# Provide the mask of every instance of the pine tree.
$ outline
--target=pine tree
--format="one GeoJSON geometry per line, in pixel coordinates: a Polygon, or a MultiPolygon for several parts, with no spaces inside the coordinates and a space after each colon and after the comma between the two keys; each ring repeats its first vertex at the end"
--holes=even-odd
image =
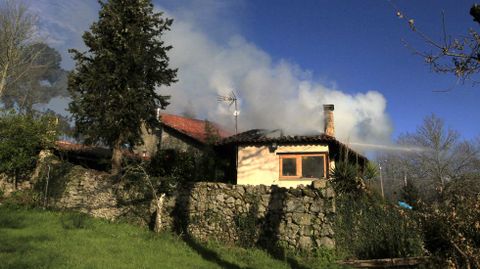
{"type": "Polygon", "coordinates": [[[69,90],[72,95],[72,101],[68,107],[75,121],[77,134],[81,134],[87,144],[101,143],[109,146],[113,149],[112,160],[112,174],[116,175],[121,171],[122,153],[121,149],[123,144],[137,145],[143,143],[141,136],[141,127],[144,123],[148,129],[154,129],[158,123],[155,112],[158,107],[164,109],[168,104],[169,96],[162,96],[155,91],[158,86],[168,86],[175,81],[177,70],[169,68],[169,59],[166,53],[173,47],[165,45],[161,39],[164,32],[170,30],[173,20],[168,18],[163,18],[161,13],[155,13],[151,0],[110,0],[100,2],[99,20],[91,25],[90,31],[84,32],[83,39],[88,48],[88,52],[82,53],[74,49],[70,50],[76,63],[76,68],[69,77],[69,90]]]}

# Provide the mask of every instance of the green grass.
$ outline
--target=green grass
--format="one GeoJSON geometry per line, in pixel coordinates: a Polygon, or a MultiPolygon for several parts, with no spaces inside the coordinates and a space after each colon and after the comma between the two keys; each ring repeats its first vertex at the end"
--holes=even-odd
{"type": "Polygon", "coordinates": [[[109,222],[88,217],[74,213],[65,213],[35,210],[15,209],[0,206],[0,268],[180,268],[302,268],[337,268],[331,262],[330,254],[307,258],[302,258],[301,262],[287,258],[280,260],[274,259],[265,252],[257,249],[246,249],[226,246],[213,242],[202,244],[195,242],[185,242],[176,236],[169,233],[155,234],[142,228],[126,224],[109,222]]]}

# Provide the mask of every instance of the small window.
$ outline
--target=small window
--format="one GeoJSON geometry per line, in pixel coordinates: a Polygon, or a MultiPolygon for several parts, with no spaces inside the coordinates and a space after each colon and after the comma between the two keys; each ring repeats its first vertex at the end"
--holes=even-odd
{"type": "Polygon", "coordinates": [[[307,178],[323,178],[324,176],[324,156],[302,156],[302,177],[307,178]]]}
{"type": "Polygon", "coordinates": [[[327,164],[327,153],[305,153],[303,154],[283,154],[279,156],[280,160],[280,179],[298,179],[303,178],[307,179],[322,178],[326,178],[327,164]]]}
{"type": "Polygon", "coordinates": [[[282,172],[282,176],[296,176],[297,174],[296,158],[283,158],[282,161],[282,168],[283,166],[282,172]]]}

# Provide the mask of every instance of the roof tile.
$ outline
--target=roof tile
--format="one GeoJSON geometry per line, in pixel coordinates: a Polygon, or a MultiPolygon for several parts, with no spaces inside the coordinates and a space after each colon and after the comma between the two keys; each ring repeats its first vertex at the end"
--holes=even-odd
{"type": "MultiPolygon", "coordinates": [[[[178,131],[179,132],[188,136],[205,144],[207,137],[205,126],[207,121],[203,120],[194,119],[176,115],[161,113],[161,122],[165,125],[178,131]]],[[[209,122],[211,125],[217,132],[221,139],[231,136],[232,134],[215,123],[209,122]]]]}

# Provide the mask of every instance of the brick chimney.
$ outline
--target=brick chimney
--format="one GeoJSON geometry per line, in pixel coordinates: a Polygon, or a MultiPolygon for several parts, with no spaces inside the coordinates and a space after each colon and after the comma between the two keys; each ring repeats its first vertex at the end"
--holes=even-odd
{"type": "Polygon", "coordinates": [[[335,135],[334,116],[334,105],[332,104],[325,104],[323,105],[324,113],[324,133],[327,135],[334,137],[335,135]]]}

